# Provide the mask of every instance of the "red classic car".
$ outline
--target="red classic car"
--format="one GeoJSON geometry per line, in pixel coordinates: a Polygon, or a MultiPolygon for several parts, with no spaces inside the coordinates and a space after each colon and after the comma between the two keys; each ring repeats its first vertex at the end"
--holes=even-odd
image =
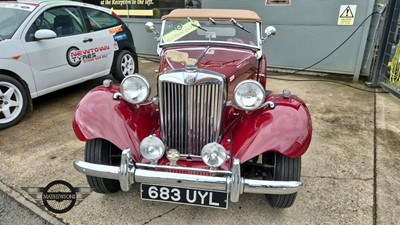
{"type": "Polygon", "coordinates": [[[266,58],[262,51],[262,45],[267,37],[275,33],[275,28],[267,27],[262,35],[261,19],[255,12],[246,10],[196,9],[177,9],[162,18],[161,32],[157,32],[152,22],[146,23],[146,30],[158,36],[158,52],[160,56],[160,65],[157,77],[157,96],[149,100],[150,86],[145,77],[138,74],[127,76],[118,87],[106,81],[103,86],[93,89],[81,101],[76,110],[73,125],[77,138],[86,142],[85,161],[75,161],[74,165],[77,170],[87,175],[88,184],[98,193],[111,193],[119,190],[128,191],[133,183],[140,183],[142,199],[221,208],[227,208],[229,200],[236,203],[242,193],[265,194],[268,201],[273,207],[282,208],[289,207],[294,203],[297,193],[302,187],[300,180],[301,158],[310,144],[312,132],[311,121],[308,109],[303,101],[285,89],[282,94],[266,95],[266,58]]]}

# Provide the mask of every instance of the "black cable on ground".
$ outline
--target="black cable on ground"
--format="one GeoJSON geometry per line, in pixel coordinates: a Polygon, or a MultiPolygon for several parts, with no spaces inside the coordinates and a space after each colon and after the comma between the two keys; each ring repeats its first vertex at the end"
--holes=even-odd
{"type": "Polygon", "coordinates": [[[293,72],[289,74],[294,74],[308,70],[310,68],[311,68],[320,63],[329,57],[333,54],[339,49],[355,34],[364,24],[369,18],[376,14],[377,14],[381,13],[377,11],[372,13],[364,19],[360,25],[345,39],[342,43],[331,52],[327,55],[318,61],[311,65],[302,69],[294,71],[295,72],[293,72]]]}
{"type": "Polygon", "coordinates": [[[360,25],[337,47],[331,52],[327,55],[318,61],[311,65],[299,70],[296,70],[290,73],[283,73],[275,76],[273,75],[269,75],[268,78],[271,79],[279,80],[292,81],[302,81],[309,82],[313,81],[322,82],[327,82],[334,83],[346,86],[357,90],[362,91],[373,93],[386,93],[388,92],[384,92],[372,91],[356,87],[353,86],[348,84],[336,81],[331,80],[317,79],[288,79],[278,78],[276,77],[287,75],[292,75],[297,74],[297,73],[306,71],[310,68],[320,63],[329,57],[333,54],[339,49],[357,32],[369,18],[376,14],[377,14],[381,13],[377,11],[372,13],[364,19],[360,25]]]}
{"type": "Polygon", "coordinates": [[[268,75],[267,78],[268,79],[280,80],[285,81],[291,81],[308,82],[314,82],[312,81],[319,82],[326,82],[339,84],[345,86],[361,91],[372,93],[387,93],[389,92],[381,91],[383,92],[377,91],[373,91],[356,87],[353,86],[346,83],[343,83],[338,81],[321,79],[288,79],[275,77],[271,77],[271,75],[268,75]]]}

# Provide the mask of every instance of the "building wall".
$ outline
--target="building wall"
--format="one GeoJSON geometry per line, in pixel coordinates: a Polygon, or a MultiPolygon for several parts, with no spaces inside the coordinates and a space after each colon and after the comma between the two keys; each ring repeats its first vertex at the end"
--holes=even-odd
{"type": "MultiPolygon", "coordinates": [[[[274,25],[277,29],[277,34],[265,42],[263,49],[267,55],[269,67],[291,69],[301,69],[310,66],[330,53],[344,41],[363,21],[373,10],[375,0],[292,0],[290,5],[282,6],[265,6],[265,0],[202,0],[202,8],[216,8],[249,9],[257,12],[263,20],[264,28],[268,25],[274,25]],[[354,25],[346,26],[338,25],[338,18],[341,5],[357,5],[354,20],[354,25]]],[[[354,35],[351,39],[336,52],[319,64],[309,69],[311,71],[337,73],[353,75],[358,76],[360,72],[370,27],[370,19],[354,35]]],[[[156,46],[157,42],[154,39],[154,35],[144,32],[144,23],[151,20],[159,30],[161,24],[158,20],[149,19],[128,18],[124,19],[132,30],[135,39],[138,53],[156,55],[156,46]]]]}

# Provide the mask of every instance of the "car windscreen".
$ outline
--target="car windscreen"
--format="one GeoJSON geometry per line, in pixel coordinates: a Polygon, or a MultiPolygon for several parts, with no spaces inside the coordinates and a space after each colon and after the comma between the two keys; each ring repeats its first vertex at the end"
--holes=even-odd
{"type": "Polygon", "coordinates": [[[161,44],[167,44],[177,42],[183,42],[187,41],[194,42],[198,41],[202,42],[207,41],[226,42],[242,44],[254,46],[258,45],[257,23],[253,22],[239,22],[234,20],[222,21],[206,20],[208,21],[194,20],[188,18],[187,20],[177,21],[175,20],[165,21],[164,28],[162,32],[162,37],[161,44]]]}
{"type": "Polygon", "coordinates": [[[8,39],[11,38],[16,31],[27,17],[33,10],[36,6],[22,4],[10,3],[8,4],[0,4],[0,40],[4,39],[8,39]]]}

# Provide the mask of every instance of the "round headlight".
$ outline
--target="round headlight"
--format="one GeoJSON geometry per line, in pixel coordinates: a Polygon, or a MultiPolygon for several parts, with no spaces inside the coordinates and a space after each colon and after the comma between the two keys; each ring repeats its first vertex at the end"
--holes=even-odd
{"type": "Polygon", "coordinates": [[[223,146],[219,144],[214,142],[215,143],[210,143],[206,145],[202,148],[201,155],[202,159],[204,163],[211,167],[218,167],[222,165],[226,160],[227,159],[227,155],[226,151],[223,146]]]}
{"type": "Polygon", "coordinates": [[[266,94],[264,89],[260,83],[256,81],[252,80],[245,80],[247,81],[243,81],[238,84],[234,91],[234,98],[236,103],[241,109],[246,110],[254,110],[259,108],[263,103],[265,99],[266,94]]]}
{"type": "Polygon", "coordinates": [[[165,147],[162,141],[158,138],[154,136],[151,136],[144,138],[140,144],[140,151],[143,157],[148,160],[154,161],[159,159],[163,156],[165,151],[165,147]]]}
{"type": "Polygon", "coordinates": [[[130,75],[124,78],[124,79],[121,83],[120,89],[123,99],[133,104],[139,104],[145,101],[148,97],[150,93],[150,87],[149,83],[146,78],[140,75],[136,74],[132,75],[130,75]]]}

